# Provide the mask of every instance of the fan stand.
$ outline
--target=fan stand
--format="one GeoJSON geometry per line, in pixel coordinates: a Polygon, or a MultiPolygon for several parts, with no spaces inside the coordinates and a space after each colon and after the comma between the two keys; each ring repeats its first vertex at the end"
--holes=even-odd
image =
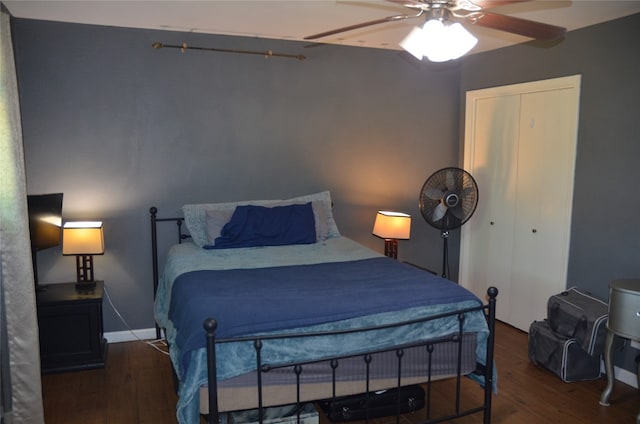
{"type": "Polygon", "coordinates": [[[449,231],[447,230],[442,230],[441,233],[441,237],[443,240],[443,255],[442,272],[441,276],[448,279],[448,241],[449,231]]]}

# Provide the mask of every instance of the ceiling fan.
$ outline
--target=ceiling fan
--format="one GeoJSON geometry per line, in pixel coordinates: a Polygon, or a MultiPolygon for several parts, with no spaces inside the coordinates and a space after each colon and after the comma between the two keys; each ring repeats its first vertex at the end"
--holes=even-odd
{"type": "Polygon", "coordinates": [[[414,14],[407,14],[395,15],[331,30],[305,37],[306,40],[312,40],[365,27],[391,22],[424,17],[425,25],[421,28],[415,29],[399,44],[420,60],[424,55],[433,61],[444,61],[459,57],[466,53],[476,44],[477,40],[456,21],[516,34],[536,39],[551,40],[561,38],[566,32],[565,28],[543,23],[490,12],[485,9],[516,3],[526,2],[531,0],[385,0],[389,2],[399,4],[415,12],[414,14]],[[447,42],[452,44],[442,46],[447,42]]]}

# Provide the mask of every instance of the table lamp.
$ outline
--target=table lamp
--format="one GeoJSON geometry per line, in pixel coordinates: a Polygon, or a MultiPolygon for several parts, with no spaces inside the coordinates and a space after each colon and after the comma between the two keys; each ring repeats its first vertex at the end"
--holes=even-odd
{"type": "Polygon", "coordinates": [[[66,222],[63,227],[63,255],[75,255],[76,259],[77,277],[76,288],[80,289],[87,288],[91,288],[95,286],[93,262],[93,255],[100,255],[104,253],[104,242],[102,221],[81,221],[79,222],[66,222]]]}
{"type": "Polygon", "coordinates": [[[385,255],[397,260],[398,244],[398,239],[410,239],[411,216],[405,213],[388,211],[378,211],[374,224],[373,230],[373,234],[381,238],[385,239],[385,255]]]}

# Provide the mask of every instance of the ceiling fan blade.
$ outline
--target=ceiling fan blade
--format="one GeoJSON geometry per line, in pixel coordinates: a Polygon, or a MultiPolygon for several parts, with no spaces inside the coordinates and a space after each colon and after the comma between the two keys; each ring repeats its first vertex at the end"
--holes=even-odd
{"type": "MultiPolygon", "coordinates": [[[[516,3],[533,1],[531,0],[457,0],[456,4],[452,7],[470,11],[477,11],[481,9],[487,9],[516,3]]],[[[388,2],[399,4],[409,8],[427,10],[432,8],[434,3],[438,3],[438,5],[443,2],[438,2],[426,0],[421,1],[417,0],[385,0],[388,2]]],[[[447,5],[446,7],[451,7],[447,5]]]]}
{"type": "Polygon", "coordinates": [[[385,0],[388,2],[399,4],[405,7],[411,8],[414,9],[427,9],[431,7],[430,3],[429,2],[413,0],[385,0]]]}
{"type": "Polygon", "coordinates": [[[432,222],[436,222],[442,219],[445,215],[448,209],[443,203],[439,203],[437,207],[434,209],[432,217],[432,222]]]}
{"type": "Polygon", "coordinates": [[[458,6],[465,10],[478,10],[473,8],[467,8],[466,4],[470,3],[477,6],[482,9],[488,9],[496,7],[503,6],[511,4],[525,2],[529,2],[533,0],[458,0],[458,6]]]}
{"type": "Polygon", "coordinates": [[[389,22],[397,21],[415,17],[410,15],[395,15],[379,19],[365,22],[344,27],[316,34],[309,36],[303,38],[306,40],[311,40],[316,39],[343,32],[351,31],[352,30],[384,23],[389,22]]]}
{"type": "Polygon", "coordinates": [[[548,40],[552,40],[560,38],[564,36],[566,32],[565,28],[515,17],[497,14],[483,11],[484,12],[471,13],[465,17],[471,24],[512,33],[536,39],[548,40]]]}

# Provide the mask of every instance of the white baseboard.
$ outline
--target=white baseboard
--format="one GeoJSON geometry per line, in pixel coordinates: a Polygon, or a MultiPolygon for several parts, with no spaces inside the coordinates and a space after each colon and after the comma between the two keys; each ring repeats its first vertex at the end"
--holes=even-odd
{"type": "MultiPolygon", "coordinates": [[[[638,389],[638,378],[637,374],[631,371],[621,368],[614,366],[614,373],[616,380],[617,380],[635,388],[638,389]]],[[[630,341],[630,347],[635,349],[640,350],[640,343],[635,341],[630,341]]],[[[601,370],[604,375],[604,361],[601,361],[601,370]]]]}
{"type": "MultiPolygon", "coordinates": [[[[614,365],[614,373],[615,379],[621,382],[633,387],[637,389],[638,387],[638,379],[637,374],[614,365]]],[[[604,360],[601,360],[600,365],[601,374],[606,375],[604,360]]]]}
{"type": "Polygon", "coordinates": [[[618,367],[614,367],[614,373],[616,380],[620,381],[628,385],[638,389],[638,379],[637,374],[627,370],[618,367]]]}
{"type": "Polygon", "coordinates": [[[126,331],[108,332],[103,335],[107,339],[108,343],[115,343],[132,341],[141,340],[154,340],[156,337],[156,328],[150,328],[146,329],[139,329],[130,331],[126,331]]]}

